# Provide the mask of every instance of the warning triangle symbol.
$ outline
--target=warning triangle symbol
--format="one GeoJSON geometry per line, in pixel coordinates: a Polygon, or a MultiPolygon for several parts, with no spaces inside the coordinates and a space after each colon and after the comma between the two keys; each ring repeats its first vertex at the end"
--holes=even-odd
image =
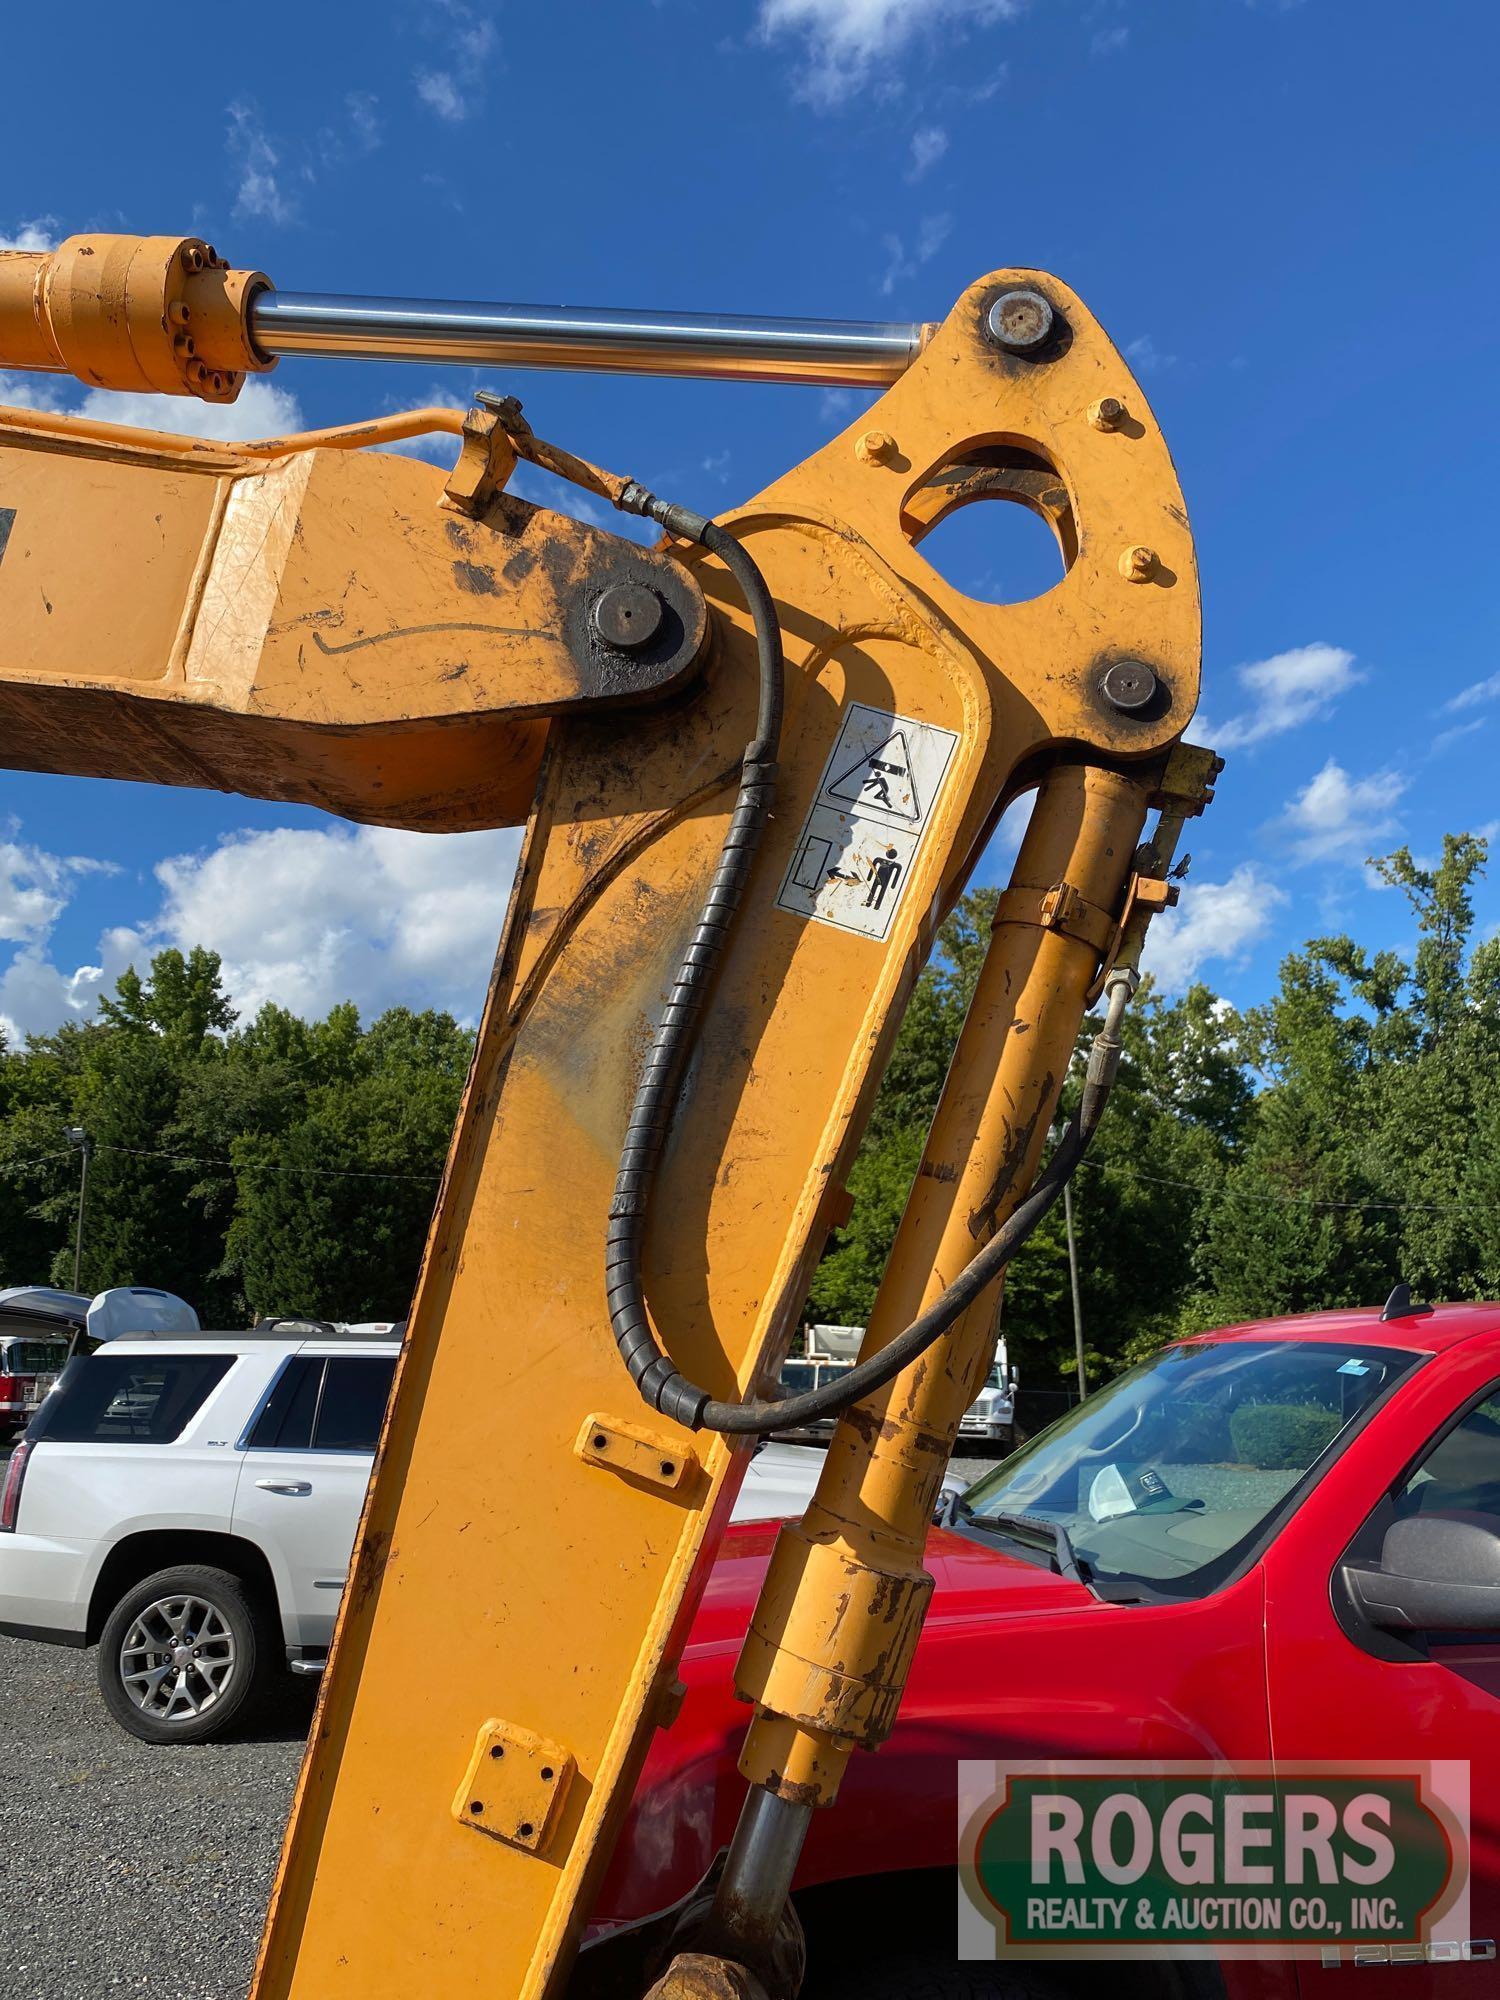
{"type": "Polygon", "coordinates": [[[898,729],[872,750],[865,753],[826,789],[828,797],[894,818],[919,823],[923,813],[916,789],[904,732],[898,729]]]}

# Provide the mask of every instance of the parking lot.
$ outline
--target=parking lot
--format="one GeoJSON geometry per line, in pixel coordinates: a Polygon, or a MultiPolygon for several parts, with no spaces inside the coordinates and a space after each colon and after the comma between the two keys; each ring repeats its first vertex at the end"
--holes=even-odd
{"type": "Polygon", "coordinates": [[[61,2000],[85,2000],[102,1993],[152,1993],[159,2000],[240,2000],[248,1988],[259,1930],[313,1699],[309,1685],[289,1680],[284,1708],[251,1736],[213,1746],[153,1748],[123,1733],[107,1716],[94,1685],[94,1654],[0,1637],[0,1721],[8,1770],[0,1789],[0,1926],[5,1934],[6,1990],[61,2000]]]}
{"type": "MultiPolygon", "coordinates": [[[[151,1994],[155,2000],[243,2000],[250,1981],[259,1931],[314,1698],[312,1683],[288,1680],[283,1700],[253,1733],[222,1744],[157,1748],[128,1736],[110,1721],[96,1691],[94,1654],[0,1637],[0,1740],[6,1764],[0,1787],[0,1934],[5,1940],[5,1991],[57,2000],[93,2000],[102,1993],[151,1994]]],[[[954,1460],[964,1478],[978,1477],[990,1461],[954,1460]]]]}

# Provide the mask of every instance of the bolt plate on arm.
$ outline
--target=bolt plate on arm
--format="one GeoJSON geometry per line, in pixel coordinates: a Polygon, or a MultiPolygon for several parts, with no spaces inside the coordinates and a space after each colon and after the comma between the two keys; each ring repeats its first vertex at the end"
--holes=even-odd
{"type": "Polygon", "coordinates": [[[454,1818],[477,1831],[533,1853],[541,1853],[546,1846],[566,1796],[576,1766],[571,1753],[529,1731],[492,1718],[481,1727],[467,1773],[453,1803],[454,1818]]]}
{"type": "Polygon", "coordinates": [[[579,1431],[573,1450],[585,1462],[626,1474],[669,1491],[679,1491],[700,1468],[697,1454],[674,1439],[632,1421],[592,1414],[579,1431]]]}

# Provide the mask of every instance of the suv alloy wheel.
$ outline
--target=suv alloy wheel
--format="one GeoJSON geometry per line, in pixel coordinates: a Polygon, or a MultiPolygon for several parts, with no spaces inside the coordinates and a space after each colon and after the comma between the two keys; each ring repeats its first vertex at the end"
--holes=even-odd
{"type": "Polygon", "coordinates": [[[120,1598],[103,1627],[98,1654],[98,1679],[103,1697],[114,1718],[129,1732],[150,1743],[205,1742],[225,1734],[267,1682],[276,1654],[265,1620],[238,1576],[206,1565],[184,1565],[155,1572],[132,1587],[120,1598]]]}

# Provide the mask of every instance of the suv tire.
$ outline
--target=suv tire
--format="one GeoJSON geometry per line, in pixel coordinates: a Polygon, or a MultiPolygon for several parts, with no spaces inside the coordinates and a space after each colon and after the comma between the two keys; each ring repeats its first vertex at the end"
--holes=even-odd
{"type": "Polygon", "coordinates": [[[98,1652],[98,1678],[103,1699],[115,1720],[129,1733],[152,1744],[207,1742],[222,1737],[259,1697],[271,1675],[277,1652],[267,1619],[239,1576],[218,1567],[190,1564],[160,1570],[139,1581],[118,1600],[103,1627],[98,1652]]]}

